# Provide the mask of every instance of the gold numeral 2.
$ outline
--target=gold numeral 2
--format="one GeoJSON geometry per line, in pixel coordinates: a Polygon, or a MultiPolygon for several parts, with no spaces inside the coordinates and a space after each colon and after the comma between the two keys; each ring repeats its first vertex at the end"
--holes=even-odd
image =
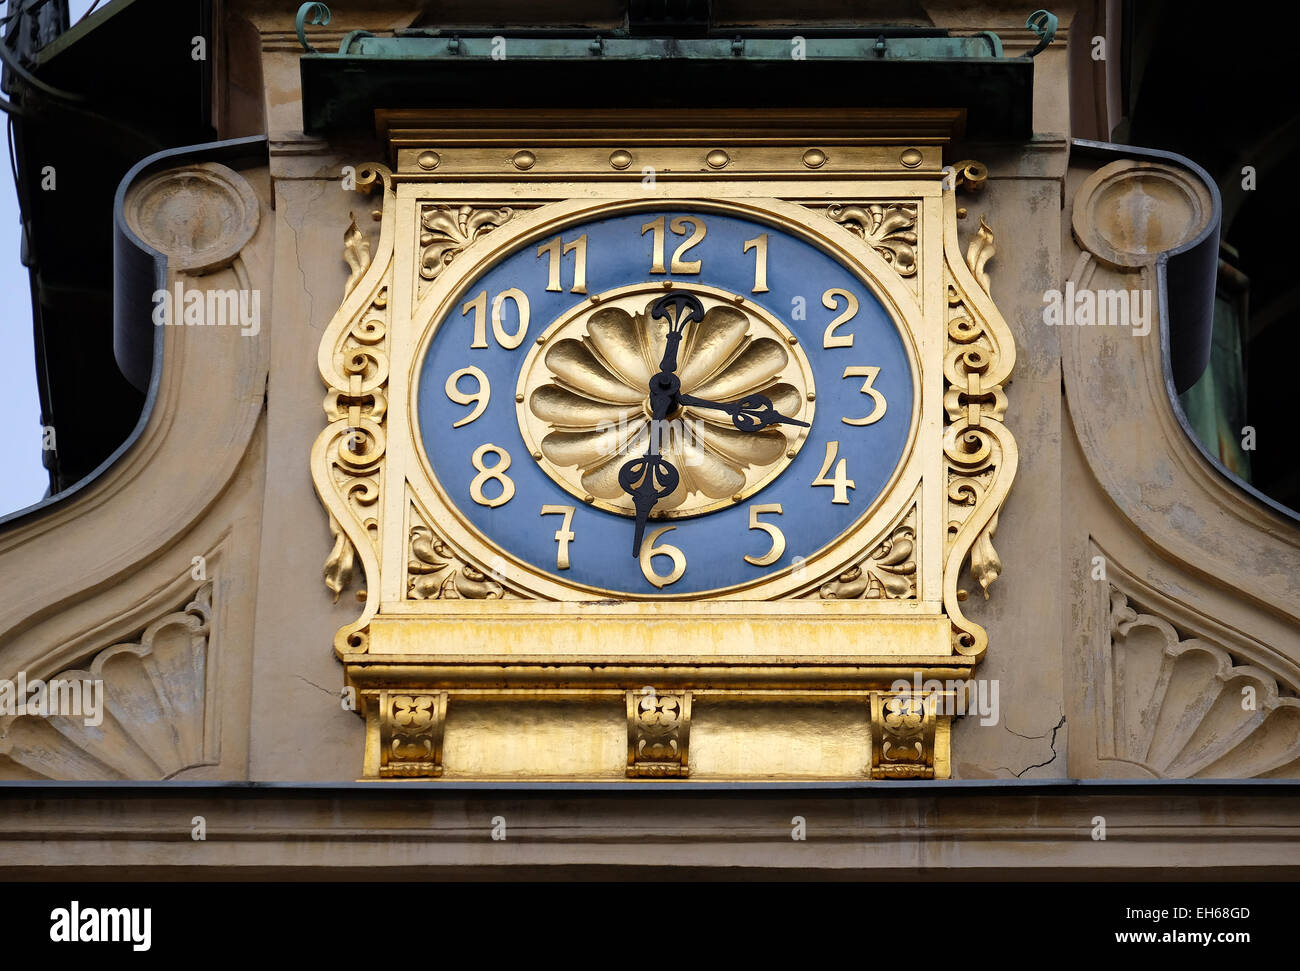
{"type": "Polygon", "coordinates": [[[834,310],[838,309],[838,298],[843,297],[846,302],[845,310],[830,322],[824,332],[823,347],[828,349],[835,347],[852,347],[854,342],[854,334],[838,335],[834,332],[840,325],[850,322],[856,315],[859,308],[859,301],[851,291],[835,288],[826,290],[822,298],[822,303],[827,309],[834,310]]]}

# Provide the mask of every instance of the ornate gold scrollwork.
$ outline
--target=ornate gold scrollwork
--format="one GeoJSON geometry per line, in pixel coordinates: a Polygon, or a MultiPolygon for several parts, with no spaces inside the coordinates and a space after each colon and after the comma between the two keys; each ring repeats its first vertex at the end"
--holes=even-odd
{"type": "Polygon", "coordinates": [[[626,775],[631,778],[687,777],[689,773],[689,741],[691,710],[691,692],[659,693],[650,688],[627,692],[628,746],[626,775]]]}
{"type": "MultiPolygon", "coordinates": [[[[329,515],[333,546],[324,566],[324,581],[336,599],[352,583],[358,559],[370,585],[378,582],[378,545],[384,456],[386,452],[387,385],[389,372],[390,306],[395,204],[391,172],[380,164],[358,166],[357,190],[368,191],[382,183],[381,231],[376,256],[372,260],[368,241],[353,219],[344,236],[344,259],[350,269],[343,302],[328,326],[320,347],[318,366],[328,391],[323,404],[329,423],[312,448],[312,469],[316,490],[329,515]]],[[[359,618],[337,631],[333,645],[338,654],[365,652],[367,645],[366,628],[377,609],[378,591],[358,591],[367,604],[359,618]]]]}
{"type": "Polygon", "coordinates": [[[837,578],[822,585],[819,590],[821,599],[892,599],[916,599],[917,553],[917,529],[916,506],[912,505],[903,520],[891,530],[888,536],[870,552],[866,558],[840,574],[837,578]]]}
{"type": "Polygon", "coordinates": [[[867,770],[872,779],[936,779],[936,741],[940,717],[938,713],[940,694],[903,692],[872,692],[870,699],[871,717],[871,762],[867,770]]]}
{"type": "Polygon", "coordinates": [[[917,270],[917,205],[913,203],[875,203],[862,205],[846,204],[834,204],[826,208],[825,215],[873,247],[890,266],[904,279],[915,277],[917,270]]]}
{"type": "Polygon", "coordinates": [[[443,773],[442,754],[448,696],[446,692],[421,693],[382,690],[367,693],[369,702],[378,708],[380,740],[379,777],[386,778],[440,777],[443,773]]]}
{"type": "Polygon", "coordinates": [[[986,265],[996,251],[993,233],[983,218],[963,260],[960,255],[955,228],[953,194],[946,194],[945,264],[948,308],[947,347],[944,358],[946,427],[943,442],[947,470],[946,487],[948,509],[943,601],[953,629],[953,646],[957,653],[978,659],[986,649],[988,638],[984,629],[964,616],[959,605],[966,595],[956,584],[968,555],[970,572],[986,596],[1003,567],[992,542],[1001,510],[1018,465],[1018,446],[1002,422],[1008,405],[1004,387],[1016,362],[1013,336],[992,302],[986,265]]]}

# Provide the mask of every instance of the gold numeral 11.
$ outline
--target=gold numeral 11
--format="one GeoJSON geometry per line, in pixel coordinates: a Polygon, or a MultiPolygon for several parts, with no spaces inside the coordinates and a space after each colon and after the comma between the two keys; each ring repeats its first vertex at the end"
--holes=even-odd
{"type": "Polygon", "coordinates": [[[576,294],[586,294],[587,235],[583,234],[566,246],[559,235],[537,248],[537,258],[549,254],[549,262],[547,291],[559,292],[563,289],[560,281],[562,256],[571,252],[575,253],[573,284],[569,292],[576,294]]]}

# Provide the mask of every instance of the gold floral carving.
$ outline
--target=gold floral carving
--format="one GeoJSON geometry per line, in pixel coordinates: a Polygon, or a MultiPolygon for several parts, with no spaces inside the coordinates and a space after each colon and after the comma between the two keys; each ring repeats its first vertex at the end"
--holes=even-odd
{"type": "Polygon", "coordinates": [[[631,778],[687,777],[689,773],[689,741],[691,710],[691,692],[657,693],[650,688],[626,692],[628,727],[628,749],[626,775],[631,778]]]}
{"type": "Polygon", "coordinates": [[[874,203],[861,205],[847,204],[835,204],[827,207],[824,214],[873,247],[902,278],[914,277],[917,271],[917,205],[913,203],[874,203]]]}
{"type": "Polygon", "coordinates": [[[419,295],[422,296],[428,284],[435,280],[462,250],[481,236],[502,225],[514,215],[514,209],[507,207],[477,209],[467,204],[455,207],[442,204],[427,203],[421,206],[420,223],[419,295]]]}
{"type": "MultiPolygon", "coordinates": [[[[681,472],[679,488],[658,502],[658,516],[687,516],[727,505],[758,490],[788,466],[807,434],[797,426],[767,428],[758,432],[738,431],[726,413],[687,405],[656,428],[651,422],[647,389],[664,353],[668,322],[649,318],[650,293],[664,291],[646,284],[614,297],[589,308],[546,334],[545,343],[525,360],[520,388],[532,386],[518,409],[521,434],[550,463],[543,468],[565,489],[605,510],[632,516],[632,499],[618,482],[618,471],[630,455],[644,453],[653,433],[659,452],[681,472]]],[[[811,423],[813,390],[811,372],[802,351],[789,336],[754,310],[728,302],[700,287],[708,308],[701,323],[688,329],[678,354],[682,392],[718,401],[735,401],[757,392],[769,397],[778,412],[811,423]]]]}
{"type": "MultiPolygon", "coordinates": [[[[958,579],[968,558],[970,574],[987,598],[989,587],[1002,572],[1002,564],[993,544],[999,513],[1019,464],[1016,444],[1003,423],[1008,403],[1004,389],[1015,364],[1015,348],[1012,334],[992,302],[986,265],[995,252],[994,235],[983,218],[963,260],[960,254],[953,218],[946,221],[945,260],[947,295],[944,405],[947,421],[943,443],[946,464],[947,524],[943,597],[945,609],[952,623],[954,649],[960,654],[978,659],[988,646],[985,630],[964,616],[960,605],[967,591],[958,589],[958,579]]],[[[945,206],[956,207],[951,194],[946,195],[945,206]]]]}
{"type": "MultiPolygon", "coordinates": [[[[391,327],[389,294],[391,286],[395,203],[391,173],[381,164],[369,164],[358,167],[357,186],[361,192],[382,184],[383,203],[375,215],[382,222],[377,250],[372,260],[369,242],[353,219],[344,235],[343,257],[350,269],[342,304],[328,326],[319,350],[318,367],[328,390],[323,406],[329,423],[313,445],[312,466],[315,488],[328,513],[333,546],[324,566],[324,581],[336,600],[354,581],[358,560],[369,584],[378,584],[378,547],[386,436],[387,392],[391,327]]],[[[366,605],[359,619],[338,630],[333,644],[340,655],[365,652],[367,645],[366,629],[379,600],[377,590],[357,592],[366,605]]]]}
{"type": "Polygon", "coordinates": [[[938,711],[939,693],[897,692],[872,692],[870,700],[871,718],[871,763],[868,769],[872,779],[931,779],[936,777],[936,742],[940,718],[938,711]]]}
{"type": "Polygon", "coordinates": [[[369,702],[378,707],[380,742],[379,774],[380,778],[421,778],[440,777],[443,773],[443,743],[448,697],[446,692],[422,693],[381,690],[367,693],[369,702]]]}
{"type": "Polygon", "coordinates": [[[494,578],[466,562],[424,521],[416,508],[412,505],[409,533],[409,554],[407,566],[407,598],[415,600],[456,599],[498,600],[505,598],[505,587],[494,578]]]}
{"type": "Polygon", "coordinates": [[[852,599],[872,600],[879,599],[916,599],[917,551],[917,531],[916,506],[912,505],[902,521],[891,530],[888,537],[875,547],[864,560],[850,567],[833,580],[823,584],[819,590],[821,599],[847,600],[852,599]]]}

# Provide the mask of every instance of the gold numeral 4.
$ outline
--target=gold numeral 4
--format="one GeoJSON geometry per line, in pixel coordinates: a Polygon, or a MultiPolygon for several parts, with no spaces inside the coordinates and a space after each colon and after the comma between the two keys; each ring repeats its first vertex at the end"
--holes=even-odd
{"type": "Polygon", "coordinates": [[[847,477],[847,459],[841,457],[836,464],[839,445],[838,441],[827,441],[825,460],[818,475],[812,482],[811,486],[828,486],[833,488],[833,504],[849,504],[848,489],[856,489],[855,482],[847,477]],[[833,478],[826,477],[834,463],[835,469],[833,478]]]}

